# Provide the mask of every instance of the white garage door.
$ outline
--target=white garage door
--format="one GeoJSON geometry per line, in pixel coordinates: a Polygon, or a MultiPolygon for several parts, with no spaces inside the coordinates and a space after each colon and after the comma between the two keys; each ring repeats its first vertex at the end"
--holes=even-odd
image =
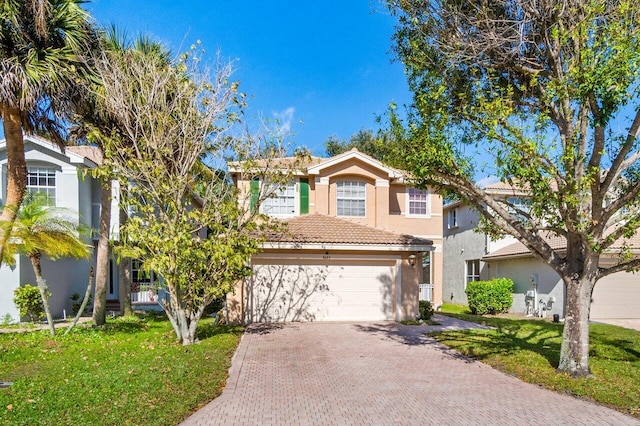
{"type": "Polygon", "coordinates": [[[593,292],[590,318],[595,320],[600,319],[640,319],[640,274],[621,272],[606,277],[599,281],[596,285],[593,292]]]}
{"type": "Polygon", "coordinates": [[[254,259],[253,266],[254,270],[251,313],[254,322],[311,321],[360,321],[393,319],[395,310],[395,260],[322,260],[314,259],[306,260],[254,259]]]}

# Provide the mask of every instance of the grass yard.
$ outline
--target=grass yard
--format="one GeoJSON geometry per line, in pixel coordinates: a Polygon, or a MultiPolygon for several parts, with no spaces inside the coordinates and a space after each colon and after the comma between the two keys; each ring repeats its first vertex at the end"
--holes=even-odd
{"type": "Polygon", "coordinates": [[[203,320],[199,327],[200,343],[185,347],[177,343],[174,332],[166,318],[158,316],[111,319],[104,329],[77,328],[69,335],[52,337],[45,331],[0,334],[0,381],[14,382],[12,387],[0,389],[0,424],[21,425],[94,425],[168,425],[177,424],[192,412],[220,394],[224,386],[231,358],[238,344],[242,331],[241,327],[213,326],[210,318],[203,320]]]}
{"type": "Polygon", "coordinates": [[[509,317],[471,315],[466,308],[444,304],[441,313],[462,319],[495,327],[495,330],[478,330],[450,331],[434,334],[434,338],[446,345],[466,355],[523,380],[556,391],[595,401],[636,417],[640,418],[640,332],[605,324],[590,324],[590,366],[594,377],[582,379],[575,379],[555,371],[559,361],[559,352],[563,325],[547,321],[509,317]]]}

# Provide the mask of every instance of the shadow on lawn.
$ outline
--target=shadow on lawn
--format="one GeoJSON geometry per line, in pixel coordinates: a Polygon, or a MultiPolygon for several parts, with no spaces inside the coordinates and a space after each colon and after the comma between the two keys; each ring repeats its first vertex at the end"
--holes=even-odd
{"type": "Polygon", "coordinates": [[[476,332],[469,330],[456,331],[443,333],[438,339],[459,348],[475,359],[482,360],[496,354],[508,354],[523,351],[537,353],[545,359],[554,370],[558,366],[562,331],[563,325],[536,320],[503,319],[499,318],[449,314],[453,317],[475,322],[492,327],[494,330],[483,332],[476,332]]]}
{"type": "Polygon", "coordinates": [[[640,361],[640,334],[637,330],[623,329],[617,326],[614,334],[609,327],[615,327],[610,325],[596,325],[592,324],[590,332],[591,340],[590,356],[605,358],[611,360],[623,362],[630,362],[632,363],[640,361]]]}

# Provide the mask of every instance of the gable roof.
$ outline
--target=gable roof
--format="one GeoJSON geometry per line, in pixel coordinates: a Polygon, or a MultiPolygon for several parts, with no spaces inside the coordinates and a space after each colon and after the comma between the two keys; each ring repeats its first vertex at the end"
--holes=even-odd
{"type": "Polygon", "coordinates": [[[355,223],[347,220],[320,214],[310,214],[295,217],[285,221],[286,229],[281,232],[272,232],[267,235],[267,246],[284,248],[288,246],[296,247],[305,246],[315,246],[312,248],[331,249],[361,249],[407,251],[428,251],[433,250],[433,241],[405,234],[399,234],[355,223]]]}
{"type": "Polygon", "coordinates": [[[357,159],[373,167],[386,173],[389,178],[402,178],[404,174],[400,171],[390,167],[375,159],[361,152],[355,148],[330,158],[318,164],[308,168],[309,175],[318,175],[322,170],[348,160],[357,159]]]}
{"type": "MultiPolygon", "coordinates": [[[[36,135],[25,134],[24,139],[25,143],[31,143],[54,153],[68,158],[68,161],[72,164],[80,164],[92,168],[102,163],[102,154],[99,148],[91,146],[74,146],[66,147],[63,153],[58,145],[46,139],[36,135]]],[[[6,139],[2,139],[0,142],[0,150],[6,149],[6,139]]]]}
{"type": "MultiPolygon", "coordinates": [[[[353,149],[329,158],[316,157],[312,156],[308,157],[286,157],[256,160],[255,165],[258,169],[264,168],[281,169],[295,169],[299,174],[318,175],[322,170],[348,160],[357,159],[385,173],[389,178],[396,179],[402,179],[405,173],[400,170],[392,168],[377,160],[353,148],[353,149]]],[[[241,162],[234,161],[228,163],[229,172],[242,172],[241,162]]]]}

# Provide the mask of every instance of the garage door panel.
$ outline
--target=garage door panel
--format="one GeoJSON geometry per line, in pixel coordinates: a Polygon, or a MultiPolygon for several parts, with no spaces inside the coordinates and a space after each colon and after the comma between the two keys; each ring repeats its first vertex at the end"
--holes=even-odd
{"type": "Polygon", "coordinates": [[[640,274],[636,274],[621,272],[605,277],[597,283],[592,294],[591,319],[614,319],[629,318],[640,319],[640,274]]]}
{"type": "Polygon", "coordinates": [[[338,262],[315,264],[311,261],[304,261],[299,264],[288,264],[281,261],[277,264],[254,264],[253,290],[252,303],[253,320],[257,322],[375,320],[394,319],[394,305],[395,261],[380,261],[374,262],[367,260],[360,263],[338,262]]]}

